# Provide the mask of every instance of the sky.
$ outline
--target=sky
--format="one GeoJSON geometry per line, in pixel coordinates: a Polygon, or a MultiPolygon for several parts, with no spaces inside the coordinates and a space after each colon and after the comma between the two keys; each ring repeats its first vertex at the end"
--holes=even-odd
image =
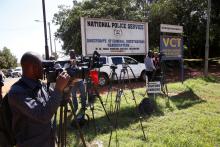
{"type": "MultiPolygon", "coordinates": [[[[21,57],[25,52],[29,51],[33,51],[38,53],[42,55],[45,54],[45,48],[44,31],[43,22],[37,22],[33,20],[38,20],[42,21],[43,19],[42,4],[42,0],[0,0],[0,51],[5,47],[9,48],[12,54],[15,55],[19,62],[21,57]]],[[[54,13],[58,12],[58,5],[64,5],[72,7],[74,2],[71,0],[45,0],[46,17],[48,22],[50,22],[51,26],[52,46],[54,51],[54,34],[59,26],[56,26],[51,22],[53,18],[54,13]]],[[[56,41],[56,49],[58,52],[61,51],[61,43],[58,41],[56,41]]],[[[47,33],[49,50],[50,51],[49,33],[47,33]]],[[[48,28],[47,26],[47,30],[49,30],[48,28]]]]}

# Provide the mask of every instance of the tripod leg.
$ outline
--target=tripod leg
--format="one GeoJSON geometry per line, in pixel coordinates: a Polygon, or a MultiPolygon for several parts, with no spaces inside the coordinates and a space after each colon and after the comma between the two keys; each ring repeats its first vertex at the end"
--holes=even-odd
{"type": "MultiPolygon", "coordinates": [[[[114,126],[116,133],[116,147],[118,143],[117,132],[117,117],[118,119],[120,105],[119,104],[120,101],[119,100],[121,99],[122,89],[121,89],[117,90],[117,92],[115,102],[114,112],[115,116],[115,122],[114,126]]],[[[108,147],[110,147],[112,137],[113,131],[111,130],[109,141],[108,147]]]]}
{"type": "Polygon", "coordinates": [[[96,89],[96,93],[99,100],[103,108],[108,119],[111,124],[111,122],[110,118],[105,108],[101,97],[98,93],[96,89]]]}
{"type": "Polygon", "coordinates": [[[111,88],[108,88],[108,91],[107,96],[105,102],[105,104],[107,104],[109,95],[110,93],[111,88]]]}
{"type": "MultiPolygon", "coordinates": [[[[110,108],[110,112],[113,113],[113,89],[111,92],[111,101],[110,108]]],[[[117,75],[115,71],[113,74],[113,77],[115,77],[111,79],[115,79],[114,78],[117,80],[117,84],[119,84],[118,76],[117,75]]]]}
{"type": "Polygon", "coordinates": [[[113,130],[111,128],[110,136],[109,140],[108,147],[110,147],[112,136],[113,130]]]}
{"type": "MultiPolygon", "coordinates": [[[[114,72],[112,71],[110,75],[109,85],[108,90],[107,96],[105,104],[107,104],[107,100],[110,93],[111,95],[111,102],[112,104],[112,98],[113,86],[113,82],[115,79],[116,77],[117,82],[119,82],[118,79],[117,74],[116,74],[114,70],[114,72]]],[[[110,105],[110,112],[111,110],[111,104],[110,105]]]]}
{"type": "Polygon", "coordinates": [[[93,122],[95,133],[96,135],[97,133],[96,124],[94,114],[94,104],[90,104],[89,107],[90,105],[90,109],[92,112],[93,122]]]}
{"type": "Polygon", "coordinates": [[[116,71],[111,71],[110,76],[108,77],[110,77],[108,91],[107,96],[105,104],[107,104],[108,97],[111,92],[112,95],[112,91],[113,85],[112,86],[114,79],[114,77],[118,75],[114,72],[116,71]]]}
{"type": "Polygon", "coordinates": [[[120,89],[117,91],[115,103],[115,109],[114,114],[115,112],[115,129],[117,129],[118,121],[118,119],[120,107],[121,98],[123,91],[124,90],[120,89]]]}
{"type": "Polygon", "coordinates": [[[58,139],[58,147],[62,147],[62,141],[63,143],[62,139],[62,136],[63,132],[62,134],[63,130],[63,106],[60,106],[60,115],[59,126],[58,139]]]}
{"type": "Polygon", "coordinates": [[[138,110],[137,109],[138,107],[136,99],[135,100],[134,90],[132,90],[132,94],[134,102],[135,102],[135,106],[137,111],[140,123],[143,134],[145,140],[147,140],[147,137],[146,139],[144,128],[142,122],[142,118],[138,110]]]}
{"type": "MultiPolygon", "coordinates": [[[[110,79],[108,90],[107,96],[106,99],[105,104],[107,104],[109,94],[112,89],[112,81],[111,80],[113,79],[110,79]]],[[[110,77],[114,76],[113,75],[112,71],[110,74],[110,77]]]]}
{"type": "MultiPolygon", "coordinates": [[[[128,79],[130,82],[128,73],[127,69],[125,70],[124,70],[123,74],[124,72],[123,79],[123,87],[124,85],[123,89],[125,89],[125,76],[127,72],[127,79],[128,77],[127,81],[128,79]]],[[[124,97],[127,104],[128,104],[127,98],[126,97],[124,91],[122,91],[122,93],[124,97]]]]}
{"type": "Polygon", "coordinates": [[[78,122],[77,122],[76,118],[77,118],[75,113],[73,105],[71,100],[68,102],[71,108],[74,118],[77,128],[79,132],[80,137],[84,147],[86,147],[86,145],[84,137],[81,129],[78,122]]]}
{"type": "Polygon", "coordinates": [[[119,146],[118,133],[117,135],[118,124],[118,120],[120,108],[120,97],[117,103],[116,101],[116,106],[117,104],[116,109],[116,113],[115,124],[116,138],[116,146],[119,146]]]}
{"type": "Polygon", "coordinates": [[[113,106],[112,102],[113,104],[112,99],[113,91],[111,89],[111,93],[110,106],[110,113],[114,112],[113,111],[113,106]]]}
{"type": "Polygon", "coordinates": [[[162,90],[164,97],[168,98],[167,99],[167,101],[166,105],[169,106],[170,106],[169,99],[168,91],[167,86],[165,83],[162,88],[162,90]]]}
{"type": "Polygon", "coordinates": [[[67,136],[66,136],[67,122],[67,112],[68,108],[67,107],[69,106],[65,105],[64,108],[64,124],[63,122],[64,126],[63,136],[64,138],[64,147],[66,147],[67,136]]]}

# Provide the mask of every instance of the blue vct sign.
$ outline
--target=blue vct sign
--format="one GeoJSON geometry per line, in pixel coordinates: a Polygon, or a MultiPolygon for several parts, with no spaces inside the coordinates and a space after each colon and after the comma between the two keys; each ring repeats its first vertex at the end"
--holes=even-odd
{"type": "Polygon", "coordinates": [[[178,58],[182,58],[183,41],[182,37],[178,36],[169,36],[161,35],[160,38],[160,52],[162,52],[165,56],[165,58],[171,58],[169,59],[175,58],[173,59],[178,58]]]}

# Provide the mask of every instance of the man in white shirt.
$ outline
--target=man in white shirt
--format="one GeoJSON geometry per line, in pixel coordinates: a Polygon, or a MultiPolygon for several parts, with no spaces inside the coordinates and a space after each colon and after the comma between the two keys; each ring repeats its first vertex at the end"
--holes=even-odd
{"type": "Polygon", "coordinates": [[[156,69],[153,62],[153,53],[150,51],[149,51],[145,58],[144,62],[145,64],[147,79],[147,81],[151,81],[153,77],[152,78],[153,74],[153,73],[156,69]]]}

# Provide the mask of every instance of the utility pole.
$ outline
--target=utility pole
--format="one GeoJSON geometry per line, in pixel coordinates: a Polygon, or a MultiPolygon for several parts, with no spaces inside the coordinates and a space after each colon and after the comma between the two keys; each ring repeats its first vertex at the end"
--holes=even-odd
{"type": "Polygon", "coordinates": [[[207,20],[206,33],[206,37],[205,52],[205,59],[204,74],[206,78],[208,75],[208,65],[209,51],[209,33],[210,19],[211,5],[211,0],[208,0],[208,5],[207,16],[207,20]]]}
{"type": "Polygon", "coordinates": [[[50,22],[48,22],[49,34],[50,43],[51,55],[53,54],[52,43],[51,35],[50,22]]]}
{"type": "Polygon", "coordinates": [[[46,60],[49,60],[49,53],[47,39],[47,31],[46,16],[45,6],[45,2],[46,1],[42,0],[42,5],[43,13],[43,17],[44,29],[45,43],[45,54],[46,60]]]}
{"type": "Polygon", "coordinates": [[[56,39],[54,37],[54,43],[55,53],[56,55],[56,39]]]}

